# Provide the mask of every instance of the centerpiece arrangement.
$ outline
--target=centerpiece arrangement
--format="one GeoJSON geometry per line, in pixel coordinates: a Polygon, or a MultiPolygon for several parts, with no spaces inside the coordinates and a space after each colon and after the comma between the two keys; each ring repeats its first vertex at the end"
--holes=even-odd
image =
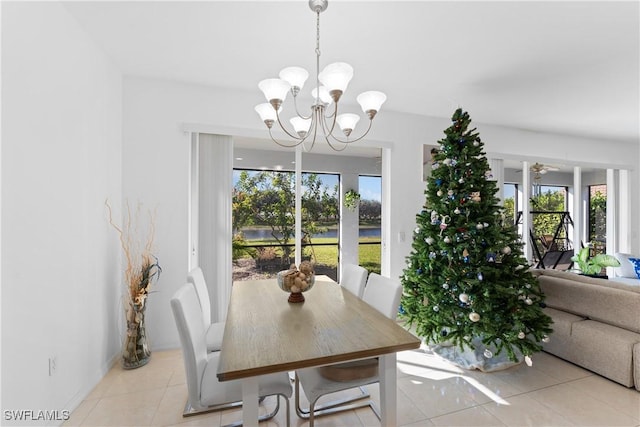
{"type": "Polygon", "coordinates": [[[308,261],[302,261],[298,269],[293,263],[289,270],[280,271],[277,275],[277,281],[280,288],[286,292],[290,292],[288,302],[293,303],[305,302],[305,299],[302,293],[307,291],[312,288],[315,282],[315,274],[312,263],[308,261]]]}

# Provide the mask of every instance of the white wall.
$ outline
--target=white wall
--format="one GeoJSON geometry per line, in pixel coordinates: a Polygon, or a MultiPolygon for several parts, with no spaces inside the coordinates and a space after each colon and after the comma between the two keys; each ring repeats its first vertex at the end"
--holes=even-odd
{"type": "MultiPolygon", "coordinates": [[[[259,92],[246,93],[159,80],[129,77],[124,79],[124,197],[141,198],[159,207],[157,245],[164,270],[160,292],[152,296],[149,333],[157,348],[177,347],[178,339],[169,308],[169,299],[184,280],[187,270],[187,203],[189,148],[188,135],[180,131],[181,123],[198,124],[201,131],[250,137],[266,137],[267,133],[251,106],[261,101],[259,92]],[[150,165],[141,173],[140,164],[150,165]]],[[[390,146],[391,173],[385,179],[389,187],[389,228],[386,240],[389,262],[384,273],[396,277],[401,274],[411,247],[411,238],[415,225],[415,217],[424,203],[424,183],[422,179],[422,144],[436,144],[444,135],[443,131],[451,124],[450,120],[382,111],[376,118],[369,140],[390,146]],[[401,231],[405,236],[405,241],[399,241],[401,231]]],[[[485,151],[510,156],[534,156],[586,162],[593,164],[629,166],[630,159],[640,159],[637,146],[521,131],[473,122],[485,143],[485,151]]],[[[632,224],[634,249],[638,251],[638,223],[632,224]]],[[[638,205],[637,189],[633,201],[635,212],[638,205]]],[[[637,184],[637,173],[633,172],[633,182],[637,184]]]]}
{"type": "MultiPolygon", "coordinates": [[[[187,225],[189,139],[180,129],[183,123],[200,124],[206,132],[264,138],[267,133],[251,107],[262,101],[258,91],[247,93],[133,77],[122,80],[119,72],[58,3],[2,2],[2,317],[2,409],[64,409],[75,405],[97,382],[120,351],[119,327],[123,319],[119,302],[122,289],[119,244],[105,217],[104,199],[109,199],[118,213],[123,199],[157,209],[156,251],[164,270],[156,292],[149,298],[148,331],[154,349],[178,346],[178,338],[169,307],[170,296],[184,281],[188,266],[187,225]],[[57,357],[57,372],[48,377],[48,357],[57,357]]],[[[450,120],[381,111],[369,138],[389,147],[389,174],[385,177],[389,198],[386,275],[400,276],[410,249],[416,214],[423,204],[422,144],[436,144],[450,120]],[[398,243],[399,232],[405,232],[406,240],[398,243]]],[[[612,165],[639,164],[638,146],[541,134],[475,123],[490,152],[514,156],[520,155],[612,165]]],[[[638,172],[631,173],[632,195],[631,212],[638,212],[639,191],[638,172]]],[[[640,250],[637,218],[631,226],[632,251],[640,250]]]]}
{"type": "Polygon", "coordinates": [[[2,381],[2,410],[62,410],[74,408],[103,376],[120,350],[119,324],[123,315],[118,305],[121,292],[120,248],[114,230],[108,225],[104,203],[107,197],[118,210],[121,197],[121,74],[78,26],[61,4],[56,3],[2,2],[2,381]],[[48,376],[49,356],[57,358],[54,376],[48,376]]]}

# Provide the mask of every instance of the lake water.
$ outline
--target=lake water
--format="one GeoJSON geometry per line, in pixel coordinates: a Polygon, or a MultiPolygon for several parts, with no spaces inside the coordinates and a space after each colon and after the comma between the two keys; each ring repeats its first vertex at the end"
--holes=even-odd
{"type": "MultiPolygon", "coordinates": [[[[267,229],[248,229],[243,231],[244,236],[246,240],[253,240],[268,239],[272,238],[271,231],[267,229]]],[[[381,237],[381,228],[361,228],[359,231],[359,237],[381,237]]],[[[337,237],[337,229],[329,229],[326,233],[322,233],[313,235],[312,237],[335,238],[337,237]]]]}

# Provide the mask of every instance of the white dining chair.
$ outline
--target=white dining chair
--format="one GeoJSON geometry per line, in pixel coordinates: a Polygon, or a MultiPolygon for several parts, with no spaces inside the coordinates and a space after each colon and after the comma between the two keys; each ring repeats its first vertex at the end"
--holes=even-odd
{"type": "Polygon", "coordinates": [[[342,267],[342,271],[339,284],[359,298],[362,298],[367,279],[368,271],[364,268],[355,264],[345,263],[342,267]]]}
{"type": "MultiPolygon", "coordinates": [[[[369,384],[379,382],[377,357],[319,367],[297,370],[295,374],[295,396],[296,412],[300,418],[309,419],[310,427],[314,427],[314,417],[357,408],[369,406],[380,420],[380,413],[374,402],[370,399],[365,402],[356,402],[368,398],[369,394],[363,391],[362,387],[369,384]],[[362,394],[352,398],[335,401],[316,407],[319,399],[323,396],[340,391],[360,387],[362,394]],[[309,408],[302,408],[300,404],[300,386],[304,392],[309,402],[309,408]]],[[[402,291],[401,281],[384,277],[376,273],[370,273],[366,285],[362,299],[383,314],[393,320],[397,317],[402,291]]]]}
{"type": "Polygon", "coordinates": [[[202,269],[197,267],[188,272],[187,279],[195,288],[203,316],[203,322],[206,332],[207,352],[220,351],[225,327],[225,322],[211,322],[211,305],[209,293],[202,269]]]}
{"type": "MultiPolygon", "coordinates": [[[[199,300],[192,284],[186,283],[175,293],[170,302],[177,328],[181,344],[187,381],[188,399],[182,416],[187,416],[242,406],[242,385],[240,380],[218,381],[217,374],[220,352],[207,352],[199,300]]],[[[277,413],[280,407],[280,397],[284,397],[286,402],[286,424],[290,426],[289,399],[292,394],[292,386],[287,372],[259,376],[259,397],[276,396],[277,403],[275,409],[270,413],[260,418],[261,421],[273,418],[277,413]]],[[[241,425],[240,422],[233,425],[241,425]]]]}

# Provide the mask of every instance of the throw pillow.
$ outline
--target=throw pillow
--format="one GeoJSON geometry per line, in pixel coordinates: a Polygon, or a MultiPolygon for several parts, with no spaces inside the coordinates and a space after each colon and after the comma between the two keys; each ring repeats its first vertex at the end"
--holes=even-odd
{"type": "Polygon", "coordinates": [[[636,272],[633,263],[629,260],[632,258],[640,258],[630,254],[626,253],[615,253],[615,257],[619,260],[620,266],[615,269],[615,275],[618,277],[637,278],[636,272]]]}
{"type": "Polygon", "coordinates": [[[640,279],[640,259],[638,258],[629,258],[629,261],[633,264],[637,278],[640,279]]]}

